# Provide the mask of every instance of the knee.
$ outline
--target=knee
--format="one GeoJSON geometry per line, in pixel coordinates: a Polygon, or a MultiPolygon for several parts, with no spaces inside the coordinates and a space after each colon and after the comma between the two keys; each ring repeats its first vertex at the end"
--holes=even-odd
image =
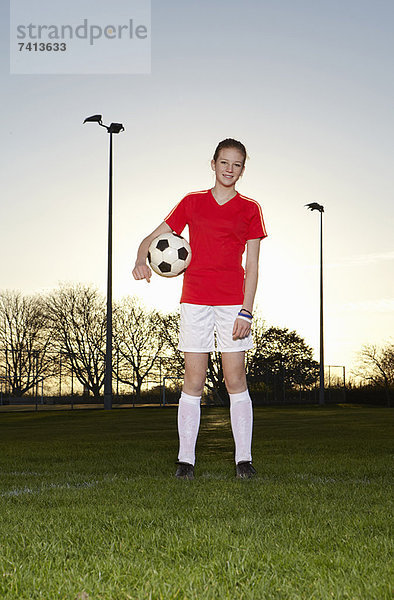
{"type": "Polygon", "coordinates": [[[222,353],[222,362],[224,378],[226,387],[229,394],[241,393],[247,389],[245,369],[245,352],[236,352],[234,353],[222,353]]]}
{"type": "Polygon", "coordinates": [[[183,392],[192,396],[201,396],[204,388],[208,362],[208,353],[185,353],[185,370],[183,392]]]}
{"type": "Polygon", "coordinates": [[[200,396],[202,395],[205,383],[205,372],[204,377],[193,374],[189,374],[185,372],[183,391],[187,394],[194,396],[200,396]]]}
{"type": "Polygon", "coordinates": [[[191,385],[190,382],[185,381],[183,387],[183,391],[190,396],[201,397],[203,392],[204,386],[191,385]]]}
{"type": "Polygon", "coordinates": [[[229,394],[235,394],[240,393],[246,390],[247,388],[246,380],[246,376],[244,371],[240,372],[236,372],[226,373],[224,378],[225,382],[226,388],[229,394]]]}

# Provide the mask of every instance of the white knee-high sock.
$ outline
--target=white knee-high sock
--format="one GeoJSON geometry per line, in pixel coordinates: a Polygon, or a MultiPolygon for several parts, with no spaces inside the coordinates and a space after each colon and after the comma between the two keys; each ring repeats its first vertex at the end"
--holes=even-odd
{"type": "Polygon", "coordinates": [[[178,420],[179,447],[178,460],[181,462],[185,462],[194,465],[195,463],[195,447],[199,429],[200,421],[200,404],[201,396],[191,396],[183,392],[182,393],[179,402],[177,422],[178,420]]]}
{"type": "Polygon", "coordinates": [[[231,424],[235,445],[235,463],[252,460],[251,449],[253,422],[253,415],[252,402],[248,390],[235,394],[229,394],[230,398],[230,412],[231,424]]]}

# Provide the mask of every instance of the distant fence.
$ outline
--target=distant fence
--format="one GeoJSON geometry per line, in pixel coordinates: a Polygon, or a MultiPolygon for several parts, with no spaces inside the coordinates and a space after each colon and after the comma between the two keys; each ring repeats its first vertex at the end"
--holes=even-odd
{"type": "MultiPolygon", "coordinates": [[[[35,410],[69,408],[99,408],[103,406],[103,394],[97,399],[79,382],[74,372],[68,366],[66,370],[64,357],[60,354],[53,357],[57,367],[52,375],[35,379],[34,383],[27,392],[20,396],[11,393],[10,374],[0,348],[0,408],[12,407],[29,410],[35,410]]],[[[168,367],[169,358],[161,356],[157,358],[147,377],[144,378],[139,395],[135,392],[135,376],[131,374],[129,383],[123,383],[119,367],[119,357],[114,352],[113,393],[113,407],[131,407],[153,405],[166,406],[178,404],[183,378],[176,373],[172,374],[168,367]]],[[[268,383],[262,380],[247,381],[255,405],[318,404],[318,386],[313,386],[308,389],[289,387],[283,377],[277,376],[268,383]]],[[[338,403],[350,401],[349,390],[346,386],[345,366],[327,365],[325,369],[326,390],[325,403],[338,403]]],[[[202,403],[208,406],[228,406],[229,400],[225,389],[213,389],[208,382],[204,391],[202,403]]]]}
{"type": "MultiPolygon", "coordinates": [[[[53,367],[51,368],[52,374],[40,377],[36,371],[38,353],[36,351],[32,368],[24,370],[29,371],[28,375],[17,375],[21,388],[29,388],[23,394],[15,393],[14,374],[6,358],[6,351],[0,348],[0,406],[11,405],[41,406],[82,405],[90,406],[103,404],[103,397],[95,398],[87,386],[79,381],[74,371],[66,362],[61,354],[56,354],[51,358],[53,367]]],[[[152,394],[157,395],[157,403],[160,403],[160,393],[164,371],[163,364],[165,360],[168,364],[168,357],[157,357],[148,374],[144,378],[140,390],[140,397],[137,399],[136,388],[136,375],[131,368],[127,374],[120,369],[118,355],[114,351],[113,364],[114,368],[112,381],[113,385],[113,402],[122,405],[134,405],[149,402],[152,394]]],[[[148,357],[139,357],[143,359],[148,357]]]]}
{"type": "MultiPolygon", "coordinates": [[[[99,399],[81,394],[47,395],[43,392],[44,388],[44,381],[39,394],[31,393],[19,397],[6,395],[2,392],[0,398],[0,408],[4,410],[12,408],[16,410],[45,410],[91,408],[103,408],[103,396],[99,399]]],[[[119,394],[113,393],[113,408],[132,408],[140,406],[160,406],[164,407],[178,404],[183,377],[163,377],[162,384],[142,392],[139,398],[134,394],[119,394]]],[[[291,389],[282,390],[267,386],[260,382],[249,383],[249,389],[255,406],[302,404],[317,404],[319,400],[319,388],[297,390],[291,389]]],[[[206,406],[229,406],[229,400],[227,393],[223,390],[211,389],[206,385],[201,403],[206,406]]],[[[350,401],[349,390],[335,387],[325,390],[325,400],[326,404],[337,403],[344,403],[350,401]]]]}

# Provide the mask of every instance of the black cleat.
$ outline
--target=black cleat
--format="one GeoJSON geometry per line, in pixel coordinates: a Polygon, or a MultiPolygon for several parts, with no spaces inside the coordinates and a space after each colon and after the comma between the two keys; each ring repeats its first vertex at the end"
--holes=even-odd
{"type": "Polygon", "coordinates": [[[185,479],[189,480],[194,479],[194,466],[188,463],[181,462],[177,461],[176,463],[178,466],[175,475],[178,479],[185,479]]]}
{"type": "Polygon", "coordinates": [[[247,479],[253,478],[257,473],[257,472],[250,461],[241,461],[243,462],[239,462],[236,466],[236,478],[240,478],[247,479]]]}

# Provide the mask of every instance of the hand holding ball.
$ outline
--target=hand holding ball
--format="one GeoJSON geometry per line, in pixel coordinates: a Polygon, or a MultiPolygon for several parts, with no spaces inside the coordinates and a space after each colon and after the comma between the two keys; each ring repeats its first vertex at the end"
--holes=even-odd
{"type": "Polygon", "coordinates": [[[183,273],[190,263],[191,259],[191,249],[189,243],[183,237],[171,232],[162,234],[155,238],[150,244],[148,252],[148,260],[151,267],[158,275],[165,277],[174,277],[183,273]]]}

